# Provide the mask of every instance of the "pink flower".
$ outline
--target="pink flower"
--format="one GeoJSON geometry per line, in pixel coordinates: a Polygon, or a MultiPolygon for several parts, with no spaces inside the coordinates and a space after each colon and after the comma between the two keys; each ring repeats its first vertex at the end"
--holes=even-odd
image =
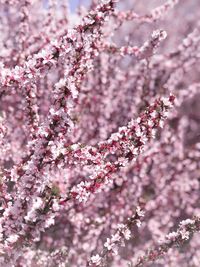
{"type": "Polygon", "coordinates": [[[97,266],[99,266],[101,263],[101,258],[98,254],[91,257],[91,262],[93,263],[97,266]]]}
{"type": "Polygon", "coordinates": [[[113,249],[114,245],[114,244],[111,239],[107,238],[107,240],[104,244],[104,248],[105,246],[109,251],[113,249]]]}

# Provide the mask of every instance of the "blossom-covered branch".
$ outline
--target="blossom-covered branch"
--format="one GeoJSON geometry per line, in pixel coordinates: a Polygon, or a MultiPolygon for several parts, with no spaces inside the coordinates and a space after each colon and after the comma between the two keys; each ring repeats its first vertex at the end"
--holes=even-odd
{"type": "Polygon", "coordinates": [[[118,247],[121,246],[125,246],[124,242],[126,241],[124,240],[129,240],[131,237],[131,229],[135,224],[138,227],[142,226],[141,225],[141,219],[144,215],[144,213],[139,206],[138,208],[137,206],[135,214],[130,218],[128,218],[128,222],[125,224],[118,224],[116,233],[112,235],[112,237],[111,238],[107,238],[106,242],[104,244],[104,248],[101,252],[100,254],[94,255],[91,258],[89,262],[88,266],[94,266],[92,267],[100,266],[104,266],[104,263],[108,262],[107,261],[107,257],[111,254],[118,254],[118,247]]]}
{"type": "Polygon", "coordinates": [[[165,236],[165,240],[161,242],[161,243],[157,248],[151,249],[145,253],[146,255],[139,258],[137,262],[134,266],[136,267],[143,266],[144,262],[154,261],[165,254],[171,247],[175,246],[179,246],[181,245],[192,236],[193,233],[198,232],[200,231],[200,218],[198,217],[193,218],[195,219],[188,219],[181,222],[180,221],[179,227],[176,232],[172,232],[165,236]]]}

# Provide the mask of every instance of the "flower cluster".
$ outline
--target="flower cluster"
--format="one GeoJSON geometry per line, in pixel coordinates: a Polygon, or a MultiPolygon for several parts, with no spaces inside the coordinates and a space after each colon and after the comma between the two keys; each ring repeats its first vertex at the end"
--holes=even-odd
{"type": "Polygon", "coordinates": [[[138,226],[139,228],[141,225],[141,219],[144,215],[144,210],[143,212],[139,206],[136,209],[135,214],[130,218],[128,218],[128,220],[126,224],[118,224],[117,227],[117,231],[110,237],[112,238],[107,238],[106,242],[104,244],[104,250],[99,254],[92,256],[90,260],[89,265],[96,266],[104,266],[105,263],[108,259],[110,253],[113,254],[118,254],[118,246],[125,246],[125,240],[129,240],[131,237],[131,228],[134,224],[138,226]]]}
{"type": "Polygon", "coordinates": [[[172,232],[167,235],[166,236],[164,241],[161,241],[161,244],[156,248],[149,250],[146,255],[139,258],[137,262],[134,266],[136,267],[143,266],[144,262],[147,261],[154,261],[161,256],[167,252],[171,247],[176,245],[180,246],[185,240],[188,240],[191,234],[200,230],[200,218],[198,217],[193,218],[195,219],[187,219],[181,222],[180,223],[178,230],[176,232],[172,232]]]}

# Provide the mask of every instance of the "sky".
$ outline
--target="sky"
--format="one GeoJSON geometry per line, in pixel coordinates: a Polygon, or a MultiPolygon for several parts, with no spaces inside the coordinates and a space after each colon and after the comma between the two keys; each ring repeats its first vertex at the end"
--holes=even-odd
{"type": "MultiPolygon", "coordinates": [[[[72,11],[76,11],[75,10],[80,3],[81,3],[82,7],[85,3],[85,5],[89,3],[91,1],[89,0],[69,0],[70,7],[72,11]]],[[[45,7],[49,6],[48,5],[48,1],[50,0],[44,0],[44,2],[43,2],[45,7]]],[[[65,0],[61,0],[63,1],[65,0]]]]}
{"type": "Polygon", "coordinates": [[[70,0],[69,2],[72,10],[74,10],[77,6],[79,2],[79,0],[70,0]]]}
{"type": "Polygon", "coordinates": [[[84,3],[88,3],[90,1],[88,0],[81,0],[83,1],[77,0],[69,0],[70,6],[72,11],[73,10],[74,11],[76,7],[77,7],[80,2],[81,2],[82,6],[84,3]]]}

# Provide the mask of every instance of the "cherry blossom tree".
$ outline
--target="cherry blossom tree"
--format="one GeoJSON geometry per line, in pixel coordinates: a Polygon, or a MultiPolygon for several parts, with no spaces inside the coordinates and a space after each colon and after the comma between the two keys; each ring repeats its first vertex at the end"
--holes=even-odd
{"type": "Polygon", "coordinates": [[[117,267],[121,266],[178,267],[200,267],[200,243],[199,239],[200,223],[200,110],[199,106],[200,96],[199,60],[200,56],[200,30],[198,6],[199,0],[188,1],[170,0],[161,1],[103,0],[93,0],[80,3],[74,11],[71,1],[63,0],[40,1],[36,0],[0,0],[0,144],[0,267],[117,267]]]}

